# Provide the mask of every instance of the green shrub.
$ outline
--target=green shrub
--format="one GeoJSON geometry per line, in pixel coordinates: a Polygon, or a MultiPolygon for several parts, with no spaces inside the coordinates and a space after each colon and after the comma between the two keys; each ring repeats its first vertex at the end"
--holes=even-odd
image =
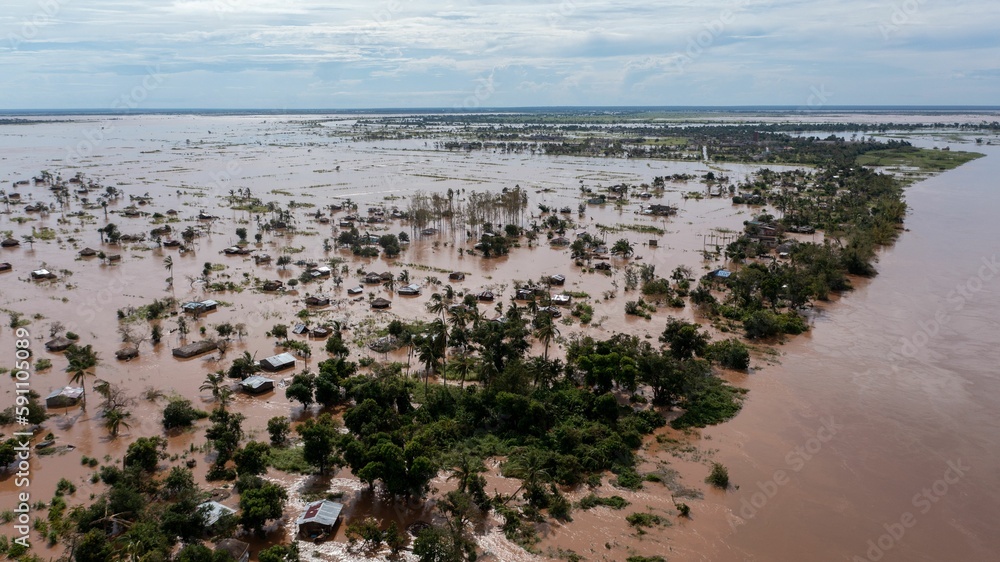
{"type": "Polygon", "coordinates": [[[637,512],[627,516],[626,520],[630,526],[640,529],[647,527],[651,527],[668,523],[666,519],[658,515],[642,512],[637,512]]]}
{"type": "Polygon", "coordinates": [[[204,418],[209,415],[205,412],[197,409],[193,407],[191,401],[183,398],[177,398],[170,401],[163,411],[163,415],[162,422],[165,429],[170,429],[180,427],[190,427],[195,420],[204,418]]]}
{"type": "Polygon", "coordinates": [[[707,347],[705,356],[709,359],[718,363],[724,367],[739,370],[746,370],[749,366],[750,360],[748,348],[741,342],[735,338],[711,343],[707,347]]]}
{"type": "Polygon", "coordinates": [[[641,488],[643,480],[642,478],[634,468],[629,467],[620,471],[617,478],[613,483],[615,486],[630,490],[637,490],[641,488]]]}
{"type": "Polygon", "coordinates": [[[591,493],[580,500],[576,506],[580,509],[587,510],[597,506],[605,506],[616,510],[620,510],[631,504],[622,497],[617,495],[603,498],[591,493]]]}
{"type": "Polygon", "coordinates": [[[729,479],[728,470],[725,466],[717,462],[713,462],[711,473],[705,478],[705,482],[721,489],[727,489],[730,483],[729,479]]]}
{"type": "Polygon", "coordinates": [[[690,518],[690,506],[684,503],[675,503],[675,507],[678,511],[680,517],[690,518]]]}

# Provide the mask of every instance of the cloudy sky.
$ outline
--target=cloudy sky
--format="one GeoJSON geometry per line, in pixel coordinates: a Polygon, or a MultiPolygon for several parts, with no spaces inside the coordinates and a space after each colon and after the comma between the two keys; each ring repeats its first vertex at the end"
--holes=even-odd
{"type": "Polygon", "coordinates": [[[575,105],[787,105],[806,108],[839,105],[1000,105],[1000,2],[993,0],[529,0],[443,2],[405,0],[5,0],[0,19],[0,109],[311,108],[568,106],[575,105]]]}

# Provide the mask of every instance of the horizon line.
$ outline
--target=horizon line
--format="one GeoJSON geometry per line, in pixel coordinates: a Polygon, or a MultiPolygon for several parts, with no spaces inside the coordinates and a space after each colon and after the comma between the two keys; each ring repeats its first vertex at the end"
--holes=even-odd
{"type": "Polygon", "coordinates": [[[833,105],[818,107],[787,105],[684,105],[662,106],[640,105],[591,105],[505,106],[471,108],[457,107],[401,107],[315,108],[205,108],[194,107],[129,109],[88,108],[0,109],[0,115],[71,115],[75,114],[98,115],[130,115],[180,113],[278,114],[325,114],[387,113],[462,114],[544,112],[641,112],[646,111],[677,112],[690,111],[765,112],[826,113],[842,111],[916,111],[947,113],[969,111],[1000,112],[1000,105],[860,105],[833,105]]]}

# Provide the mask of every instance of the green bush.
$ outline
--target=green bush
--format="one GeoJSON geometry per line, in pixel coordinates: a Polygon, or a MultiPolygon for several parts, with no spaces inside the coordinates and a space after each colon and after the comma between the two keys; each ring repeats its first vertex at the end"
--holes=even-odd
{"type": "Polygon", "coordinates": [[[703,380],[701,386],[689,392],[683,404],[685,413],[671,421],[671,426],[675,429],[683,429],[689,427],[703,427],[720,423],[729,419],[736,415],[742,407],[742,398],[745,390],[732,387],[717,377],[712,376],[703,380]]]}
{"type": "Polygon", "coordinates": [[[734,339],[714,342],[708,345],[705,356],[709,359],[718,363],[724,367],[732,369],[745,370],[749,367],[750,360],[748,348],[741,341],[734,339]]]}
{"type": "Polygon", "coordinates": [[[667,523],[667,520],[661,516],[650,513],[640,512],[627,515],[626,520],[629,525],[640,529],[644,527],[651,527],[667,523]]]}
{"type": "Polygon", "coordinates": [[[730,483],[729,479],[728,470],[725,466],[717,462],[713,462],[711,473],[705,478],[705,482],[721,489],[727,489],[730,483]]]}
{"type": "Polygon", "coordinates": [[[603,498],[591,493],[580,500],[576,506],[580,509],[587,510],[597,506],[605,506],[616,510],[620,510],[631,504],[622,497],[616,495],[603,498]]]}
{"type": "Polygon", "coordinates": [[[678,510],[680,517],[690,518],[690,506],[684,503],[675,503],[675,508],[678,510]]]}
{"type": "Polygon", "coordinates": [[[190,427],[195,420],[204,418],[209,415],[205,412],[194,408],[189,400],[181,398],[171,400],[164,410],[162,422],[165,429],[170,429],[180,427],[190,427]]]}

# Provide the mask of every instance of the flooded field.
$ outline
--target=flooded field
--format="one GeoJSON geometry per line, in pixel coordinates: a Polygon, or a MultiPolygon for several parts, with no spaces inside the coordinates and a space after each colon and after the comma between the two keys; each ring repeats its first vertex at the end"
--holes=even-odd
{"type": "MultiPolygon", "coordinates": [[[[328,205],[354,201],[361,215],[374,206],[405,208],[412,193],[455,193],[459,201],[472,193],[524,187],[530,199],[522,226],[544,219],[537,205],[570,209],[576,232],[612,227],[606,239],[627,238],[636,248],[632,263],[651,263],[662,276],[683,264],[699,274],[723,264],[703,257],[707,236],[741,230],[751,211],[724,198],[684,198],[687,193],[708,194],[701,181],[669,182],[662,196],[621,205],[588,205],[580,187],[650,183],[655,176],[716,173],[738,182],[757,168],[742,164],[578,158],[435,150],[431,140],[352,142],[354,118],[340,116],[321,124],[314,116],[177,116],[77,117],[65,122],[0,127],[0,183],[21,198],[0,216],[0,229],[21,243],[0,251],[14,271],[0,273],[1,348],[14,353],[14,330],[5,325],[10,312],[27,318],[34,359],[48,358],[53,367],[33,374],[30,386],[43,397],[69,383],[65,357],[43,348],[56,321],[94,347],[100,358],[95,378],[121,385],[138,398],[129,428],[112,440],[100,421],[78,407],[54,410],[45,427],[69,450],[31,458],[32,500],[50,498],[60,477],[76,483],[78,503],[97,492],[84,456],[117,463],[134,437],[160,435],[163,401],[139,396],[149,389],[185,397],[208,410],[213,398],[199,389],[207,374],[225,367],[245,351],[259,359],[281,352],[266,332],[276,323],[295,324],[307,296],[321,294],[333,299],[309,320],[343,322],[352,358],[386,359],[365,346],[392,318],[423,318],[430,293],[453,271],[466,273],[464,280],[451,282],[458,294],[493,290],[506,303],[518,282],[563,273],[567,291],[586,293],[595,313],[592,325],[560,324],[560,341],[579,331],[604,336],[620,331],[656,339],[668,314],[694,320],[691,308],[658,311],[651,321],[625,315],[621,258],[611,258],[612,274],[583,273],[565,248],[551,246],[543,237],[492,260],[462,252],[476,242],[456,228],[425,236],[400,219],[359,226],[373,234],[408,232],[413,240],[397,259],[353,257],[346,249],[323,249],[342,232],[337,222],[349,211],[330,211],[328,205]],[[116,361],[121,344],[116,311],[171,296],[183,302],[214,298],[220,308],[188,320],[190,332],[182,341],[176,318],[162,320],[163,343],[141,342],[137,359],[116,361]],[[329,280],[281,292],[259,291],[261,281],[298,279],[304,267],[254,263],[253,257],[223,253],[238,241],[236,228],[247,228],[253,253],[321,263],[340,257],[348,271],[339,287],[329,280]],[[45,185],[12,185],[45,171],[67,178],[77,175],[124,192],[106,208],[83,209],[83,193],[59,203],[45,185]],[[230,209],[226,197],[246,188],[264,201],[294,210],[288,233],[261,230],[255,213],[230,209]],[[179,361],[170,350],[227,321],[247,326],[226,350],[179,361]],[[405,272],[424,289],[422,295],[409,298],[361,281],[364,272],[405,272]],[[149,230],[168,223],[176,235],[189,225],[204,230],[185,254],[149,241],[149,230]],[[146,241],[109,246],[97,230],[111,221],[125,234],[146,234],[146,241]],[[679,214],[662,219],[638,214],[640,203],[676,204],[679,214]],[[210,292],[200,278],[210,261],[210,281],[235,282],[239,291],[210,292]],[[78,255],[86,247],[121,255],[120,262],[78,255]],[[393,301],[388,311],[371,311],[369,294],[393,301]],[[44,268],[56,274],[55,280],[32,281],[30,271],[44,268]],[[55,204],[48,213],[25,213],[25,205],[55,204]],[[363,284],[360,300],[346,292],[363,284]],[[141,213],[126,217],[130,204],[141,213]]],[[[686,436],[666,429],[644,447],[644,471],[662,470],[664,483],[648,483],[638,493],[604,487],[632,503],[624,512],[604,507],[574,511],[572,522],[545,527],[536,557],[509,543],[495,528],[482,529],[481,545],[497,560],[530,560],[571,550],[590,560],[623,560],[631,555],[662,555],[671,560],[884,560],[996,559],[991,523],[1000,519],[999,434],[994,414],[1000,398],[994,367],[1000,358],[995,344],[1000,308],[994,271],[997,231],[992,215],[1000,200],[990,181],[1000,170],[1000,155],[994,147],[981,147],[988,157],[910,187],[908,231],[880,257],[880,275],[812,314],[813,330],[779,347],[779,356],[758,355],[749,374],[731,374],[730,380],[751,390],[743,412],[731,422],[686,436]],[[677,497],[691,505],[692,518],[639,535],[623,518],[640,509],[674,517],[677,497]],[[724,463],[738,489],[723,493],[703,484],[710,459],[724,463]],[[891,535],[906,512],[916,521],[898,537],[891,535]]],[[[328,482],[271,474],[293,489],[284,524],[289,536],[304,501],[297,490],[314,485],[344,495],[346,518],[371,514],[405,524],[427,519],[427,506],[401,508],[373,497],[345,468],[328,482]]],[[[283,395],[287,370],[273,392],[255,396],[236,394],[232,408],[246,415],[247,436],[266,440],[266,420],[286,413],[297,421],[312,416],[283,395]]],[[[208,466],[200,433],[169,434],[169,454],[195,461],[196,481],[203,482],[208,466]]],[[[345,555],[342,527],[333,542],[302,546],[307,559],[338,560],[345,555]]],[[[295,373],[328,357],[321,341],[302,336],[313,354],[297,358],[295,373]]],[[[0,504],[5,510],[16,489],[10,473],[0,478],[0,504]]],[[[517,483],[493,474],[488,489],[515,489],[517,483]]],[[[14,402],[13,384],[3,384],[3,407],[14,402]]],[[[440,477],[431,484],[439,490],[453,485],[440,477]]],[[[488,317],[496,315],[493,304],[479,304],[488,317]]],[[[575,501],[587,493],[577,489],[567,493],[575,501]]],[[[388,357],[407,362],[405,350],[388,357]]]]}

